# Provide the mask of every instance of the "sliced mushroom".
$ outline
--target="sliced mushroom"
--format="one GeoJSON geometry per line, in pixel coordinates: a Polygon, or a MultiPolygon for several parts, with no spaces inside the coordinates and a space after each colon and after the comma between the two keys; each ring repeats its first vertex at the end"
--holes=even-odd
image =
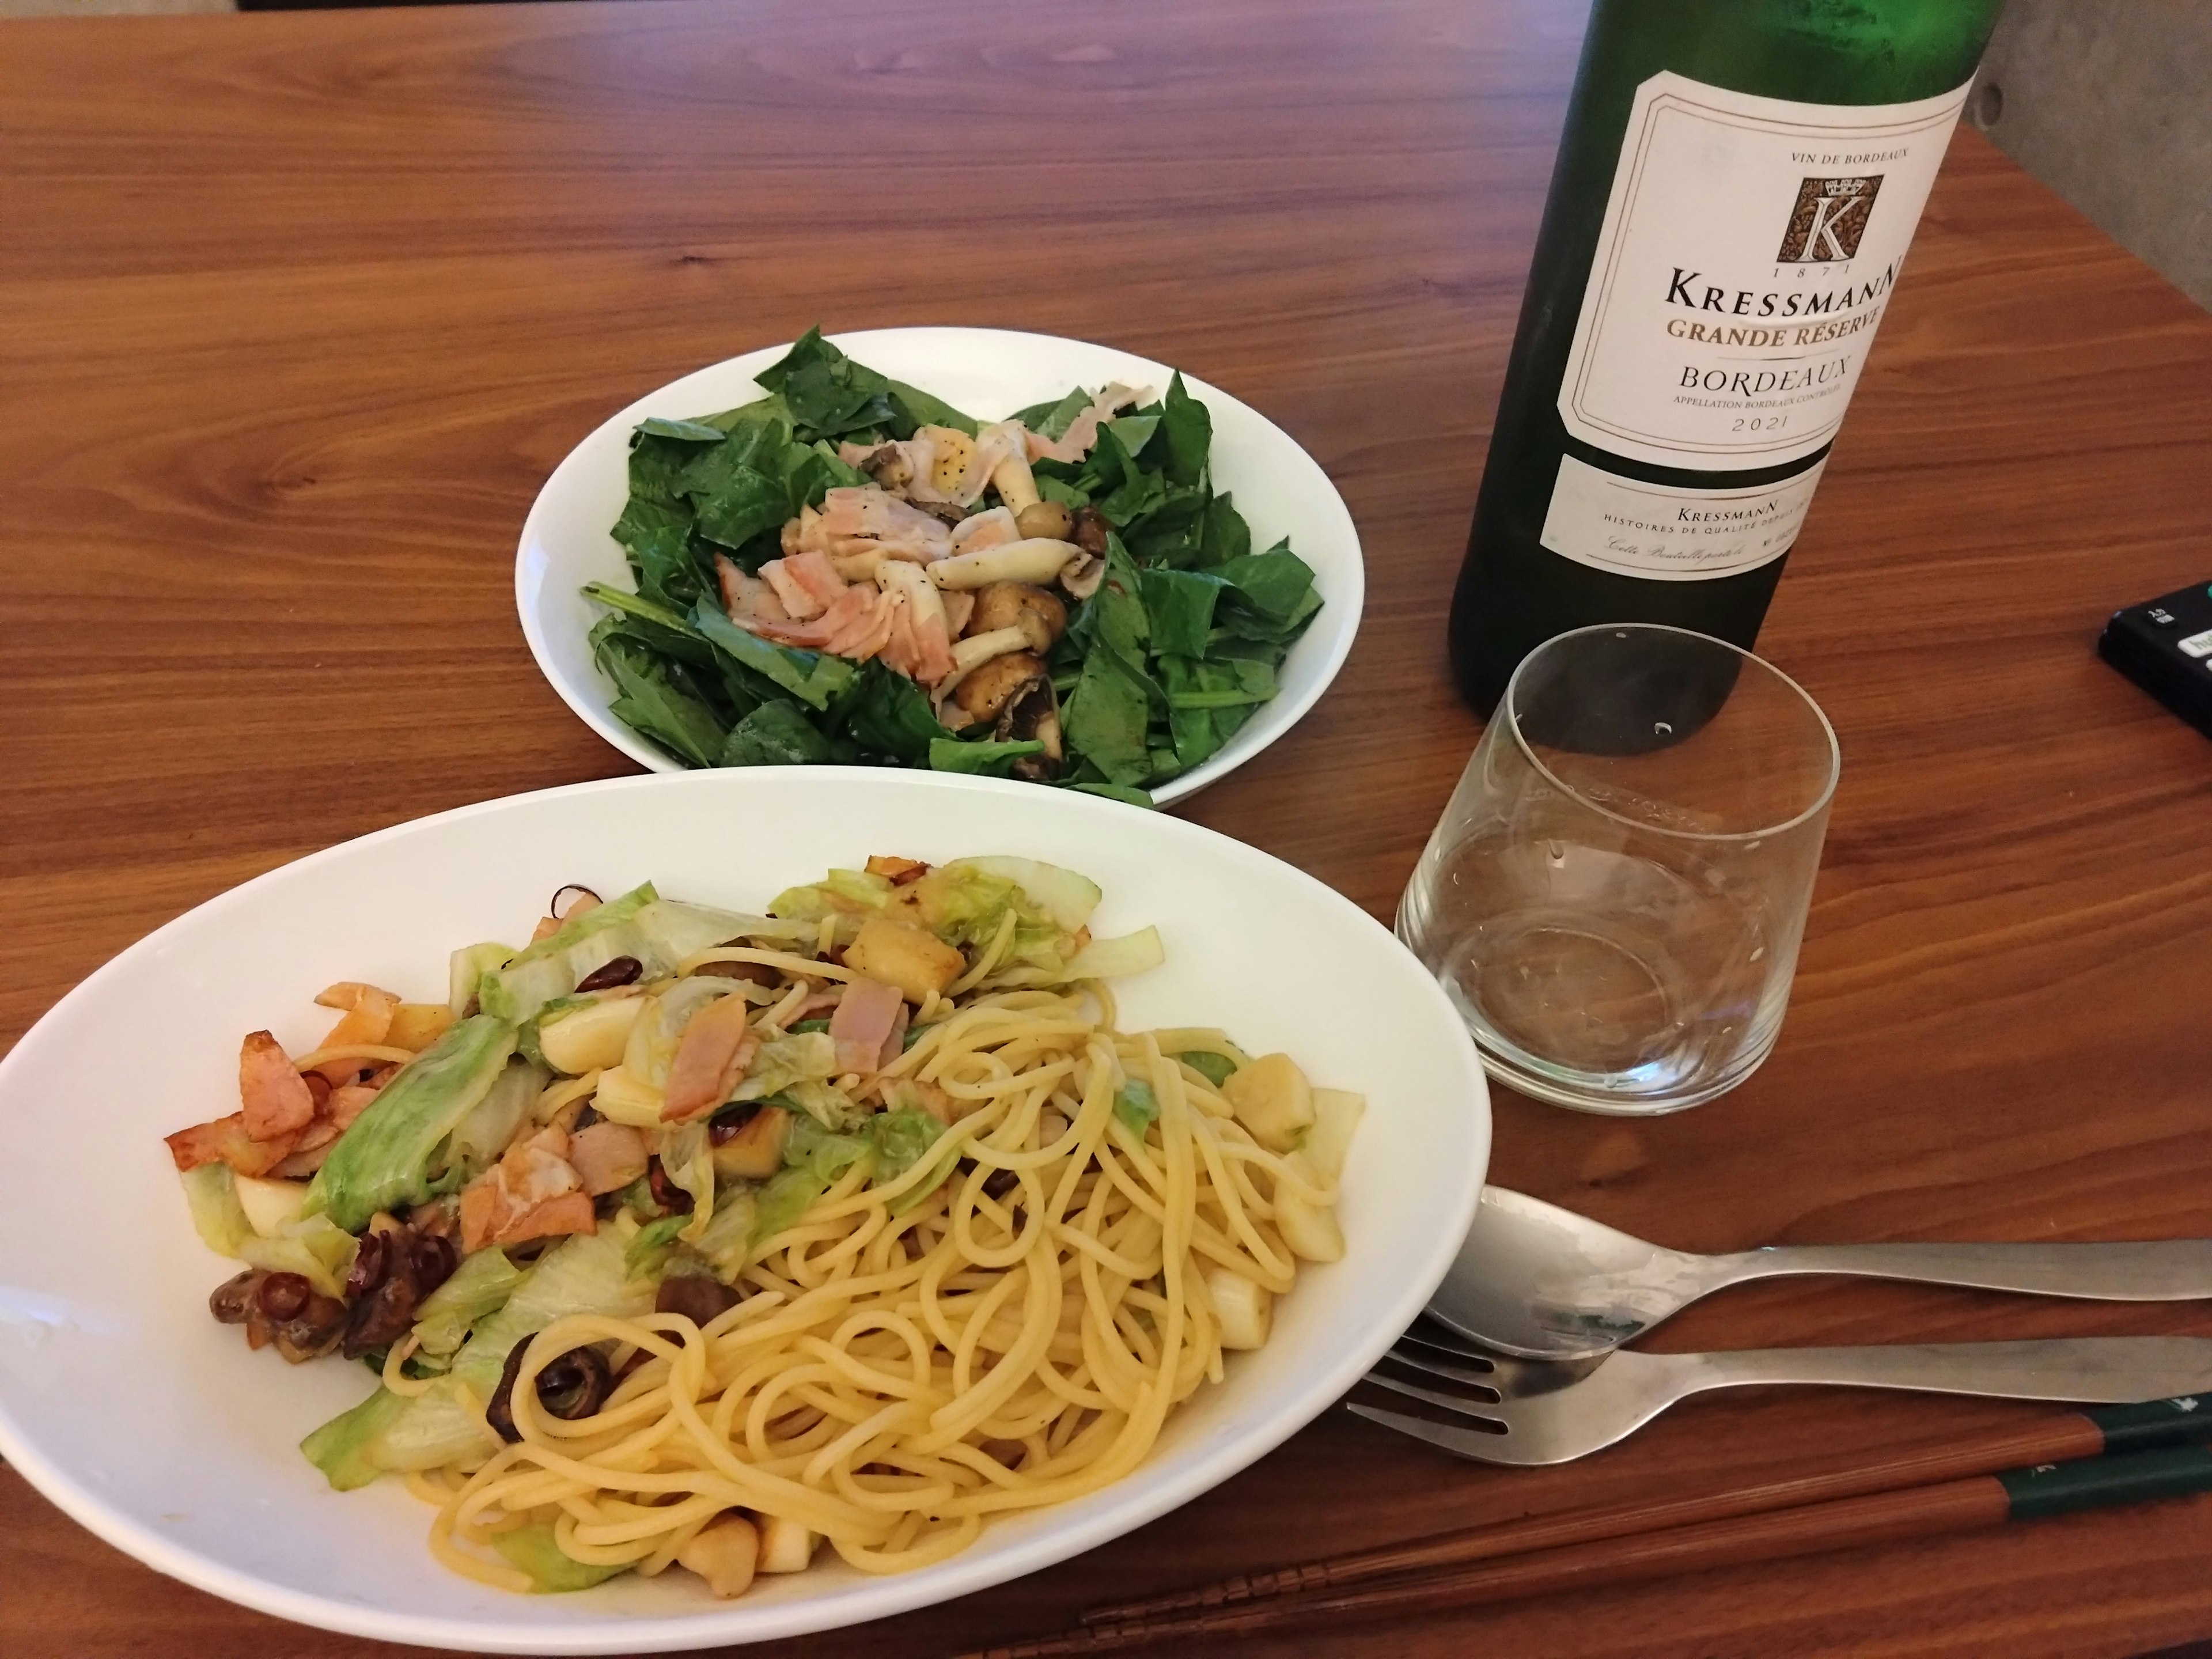
{"type": "Polygon", "coordinates": [[[1032,653],[1023,651],[994,658],[964,677],[954,695],[955,703],[975,721],[995,720],[1030,687],[1042,680],[1049,690],[1048,672],[1042,659],[1032,653]]]}
{"type": "Polygon", "coordinates": [[[1085,552],[1103,558],[1106,550],[1106,538],[1111,529],[1110,524],[1097,507],[1087,506],[1076,511],[1073,516],[1073,529],[1070,539],[1085,552]]]}
{"type": "Polygon", "coordinates": [[[1065,568],[1060,578],[1061,586],[1076,599],[1087,599],[1094,596],[1102,583],[1106,567],[1103,556],[1085,555],[1083,559],[1065,568]]]}
{"type": "Polygon", "coordinates": [[[1019,511],[1017,516],[1017,528],[1020,537],[1068,540],[1073,537],[1073,516],[1066,506],[1057,502],[1040,501],[1019,511]]]}
{"type": "Polygon", "coordinates": [[[902,491],[913,480],[915,469],[902,446],[893,442],[884,444],[860,459],[860,469],[886,489],[895,493],[902,491]]]}
{"type": "Polygon", "coordinates": [[[1036,740],[1043,744],[1042,752],[1014,761],[1012,775],[1033,781],[1048,781],[1058,775],[1065,756],[1054,687],[1048,674],[1029,682],[1006,706],[1000,715],[995,735],[1002,741],[1036,740]]]}
{"type": "Polygon", "coordinates": [[[1018,581],[993,582],[976,591],[975,604],[969,623],[971,634],[980,635],[1010,629],[1018,630],[1030,652],[1043,653],[1065,633],[1067,619],[1066,606],[1054,595],[1038,586],[1018,581]]]}

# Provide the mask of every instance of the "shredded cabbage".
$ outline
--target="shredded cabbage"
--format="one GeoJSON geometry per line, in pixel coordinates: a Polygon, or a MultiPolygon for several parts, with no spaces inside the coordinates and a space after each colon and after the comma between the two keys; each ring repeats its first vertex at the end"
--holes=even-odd
{"type": "Polygon", "coordinates": [[[269,1271],[296,1273],[306,1278],[318,1292],[333,1297],[343,1296],[344,1284],[358,1248],[358,1240],[323,1215],[313,1215],[287,1224],[276,1237],[250,1237],[242,1242],[237,1254],[247,1265],[269,1271]]]}
{"type": "Polygon", "coordinates": [[[514,1137],[550,1078],[550,1073],[542,1066],[518,1058],[507,1066],[483,1096],[453,1129],[448,1158],[465,1182],[496,1161],[514,1137]]]}
{"type": "Polygon", "coordinates": [[[179,1175],[196,1231],[208,1248],[222,1256],[239,1258],[245,1243],[256,1236],[236,1196],[234,1172],[227,1164],[206,1163],[179,1175]]]}
{"type": "Polygon", "coordinates": [[[472,1325],[503,1306],[524,1278],[526,1270],[516,1267],[498,1248],[487,1248],[464,1258],[458,1269],[421,1303],[413,1328],[421,1352],[435,1357],[449,1356],[460,1347],[472,1325]]]}
{"type": "Polygon", "coordinates": [[[765,1042],[732,1098],[739,1102],[758,1100],[792,1090],[793,1085],[811,1080],[825,1080],[838,1074],[836,1042],[824,1031],[791,1035],[765,1042]]]}
{"type": "Polygon", "coordinates": [[[458,1022],[390,1080],[334,1145],[310,1186],[303,1212],[309,1216],[325,1213],[345,1232],[359,1232],[380,1211],[422,1202],[458,1187],[465,1173],[448,1157],[453,1133],[502,1074],[517,1041],[515,1027],[488,1014],[458,1022]]]}

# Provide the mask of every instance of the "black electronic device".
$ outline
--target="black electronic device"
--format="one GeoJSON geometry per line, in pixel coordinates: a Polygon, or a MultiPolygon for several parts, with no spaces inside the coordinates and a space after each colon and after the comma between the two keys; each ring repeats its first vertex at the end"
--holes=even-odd
{"type": "Polygon", "coordinates": [[[2209,738],[2212,736],[2212,583],[2199,583],[2114,612],[2098,641],[2098,654],[2209,738]]]}

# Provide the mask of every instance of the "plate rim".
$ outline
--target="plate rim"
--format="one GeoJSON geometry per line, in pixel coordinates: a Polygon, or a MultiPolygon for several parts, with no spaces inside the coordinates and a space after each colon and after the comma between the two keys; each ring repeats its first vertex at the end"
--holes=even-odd
{"type": "MultiPolygon", "coordinates": [[[[531,550],[547,514],[546,498],[587,446],[610,428],[637,423],[654,402],[686,380],[759,357],[765,367],[797,342],[787,342],[703,363],[648,391],[592,427],[569,447],[538,488],[519,533],[513,574],[516,611],[532,661],[541,678],[568,709],[604,741],[639,765],[660,774],[714,769],[687,767],[629,730],[602,703],[586,707],[553,671],[550,644],[532,600],[531,550]]],[[[1275,725],[1245,752],[1224,761],[1236,738],[1201,764],[1151,792],[1156,805],[1165,806],[1191,797],[1257,757],[1294,729],[1333,686],[1355,643],[1364,616],[1365,554],[1357,523],[1334,479],[1316,457],[1271,417],[1220,387],[1186,372],[1183,381],[1203,400],[1219,399],[1256,419],[1313,469],[1341,514],[1352,550],[1345,593],[1327,602],[1344,621],[1311,688],[1297,697],[1277,696],[1261,708],[1283,711],[1275,725]]],[[[1161,378],[1180,371],[1120,347],[1075,336],[962,324],[921,324],[844,331],[823,337],[844,349],[848,343],[898,334],[949,333],[988,336],[1007,342],[1030,341],[1077,345],[1115,354],[1161,378]]]]}
{"type": "MultiPolygon", "coordinates": [[[[1449,1270],[1472,1219],[1493,1148],[1494,1115],[1476,1048],[1443,988],[1424,971],[1414,976],[1458,1038],[1463,1083],[1471,1081],[1481,1110],[1470,1115],[1469,1147],[1478,1168],[1441,1218],[1422,1270],[1407,1278],[1364,1340],[1346,1344],[1336,1359],[1306,1374],[1296,1405],[1226,1447],[1197,1455],[1180,1477],[1066,1532],[1043,1534],[995,1559],[977,1559],[967,1580],[947,1587],[929,1583],[923,1571],[884,1577],[879,1604],[854,1613],[814,1597],[766,1611],[757,1630],[726,1632],[712,1629],[715,1609],[694,1615],[621,1615],[573,1626],[482,1623],[345,1601],[271,1583],[167,1538],[61,1469],[18,1425],[0,1393],[0,1451],[43,1496],[94,1534],[160,1572],[233,1602],[310,1627],[407,1644],[479,1652],[553,1655],[656,1652],[770,1642],[898,1616],[975,1594],[1086,1553],[1206,1494],[1277,1449],[1328,1411],[1410,1324],[1449,1270]]],[[[611,792],[750,787],[751,779],[846,777],[889,782],[891,787],[1038,799],[1035,787],[1008,780],[860,766],[692,769],[586,781],[474,802],[369,831],[265,870],[170,919],[108,959],[47,1009],[0,1061],[0,1103],[44,1027],[204,916],[246,902],[246,896],[296,871],[337,860],[355,849],[541,800],[580,799],[611,792]]],[[[1237,860],[1269,866],[1403,951],[1389,928],[1350,898],[1285,859],[1189,820],[1157,812],[1149,817],[1169,838],[1214,845],[1237,860]]],[[[1109,799],[1059,790],[1051,795],[1079,816],[1144,811],[1109,799]]]]}

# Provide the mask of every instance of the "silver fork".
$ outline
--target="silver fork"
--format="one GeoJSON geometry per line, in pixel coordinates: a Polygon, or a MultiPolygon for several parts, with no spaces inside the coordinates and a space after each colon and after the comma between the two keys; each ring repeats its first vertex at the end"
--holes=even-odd
{"type": "Polygon", "coordinates": [[[1387,1357],[1391,1363],[1461,1385],[1450,1394],[1375,1370],[1367,1382],[1451,1413],[1469,1424],[1464,1427],[1352,1403],[1353,1413],[1474,1462],[1538,1466],[1571,1461],[1617,1443],[1683,1398],[1713,1389],[1785,1383],[1844,1385],[2058,1401],[2119,1403],[2191,1395],[2212,1389],[2212,1339],[2137,1337],[1916,1346],[1787,1349],[1662,1356],[1625,1350],[1595,1359],[1557,1363],[1508,1358],[1427,1331],[1401,1339],[1387,1357]]]}

